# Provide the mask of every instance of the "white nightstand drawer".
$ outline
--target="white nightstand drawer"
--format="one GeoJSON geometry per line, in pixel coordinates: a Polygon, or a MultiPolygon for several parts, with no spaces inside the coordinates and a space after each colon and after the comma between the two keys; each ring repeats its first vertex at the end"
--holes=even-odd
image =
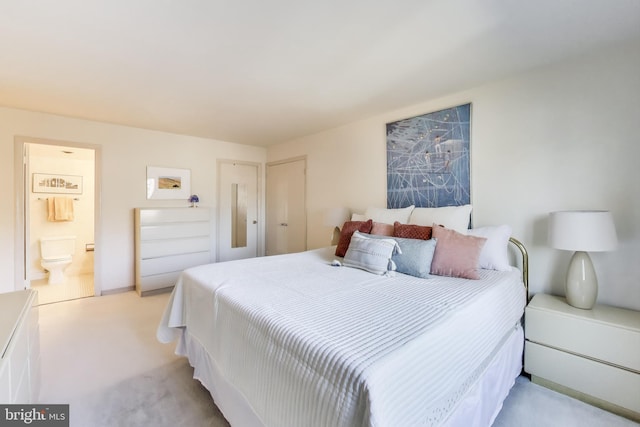
{"type": "Polygon", "coordinates": [[[640,400],[638,392],[640,391],[640,374],[604,364],[568,353],[559,351],[531,342],[525,342],[525,370],[532,375],[567,387],[574,390],[614,404],[627,409],[636,413],[640,413],[640,400]]]}
{"type": "Polygon", "coordinates": [[[527,340],[550,347],[598,360],[640,373],[640,313],[601,305],[597,306],[592,310],[583,310],[569,306],[562,297],[538,294],[526,308],[525,335],[527,340]]]}

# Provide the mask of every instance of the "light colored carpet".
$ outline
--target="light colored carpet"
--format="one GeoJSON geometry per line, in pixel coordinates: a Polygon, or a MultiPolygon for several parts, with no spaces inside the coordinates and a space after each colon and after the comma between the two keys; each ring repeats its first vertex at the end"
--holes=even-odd
{"type": "MultiPolygon", "coordinates": [[[[169,294],[141,298],[134,292],[77,300],[41,306],[40,313],[42,380],[40,403],[69,403],[71,427],[155,426],[214,427],[228,426],[206,390],[192,376],[193,371],[185,359],[173,355],[174,345],[159,344],[155,338],[155,330],[169,294]]],[[[494,425],[498,427],[544,427],[553,426],[572,427],[630,427],[638,424],[534,384],[524,377],[519,377],[494,425]]]]}
{"type": "Polygon", "coordinates": [[[192,378],[193,370],[184,358],[153,370],[81,397],[74,402],[71,409],[73,425],[83,425],[95,427],[133,426],[220,427],[230,426],[213,402],[209,393],[200,383],[192,378]]]}
{"type": "Polygon", "coordinates": [[[613,414],[580,401],[530,382],[528,378],[521,376],[517,380],[504,403],[503,408],[494,423],[492,427],[638,427],[637,423],[622,417],[613,414]]]}

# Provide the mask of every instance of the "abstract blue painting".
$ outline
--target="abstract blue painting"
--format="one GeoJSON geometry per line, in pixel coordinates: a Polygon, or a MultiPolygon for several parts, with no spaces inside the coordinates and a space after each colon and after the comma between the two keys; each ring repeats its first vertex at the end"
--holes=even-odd
{"type": "Polygon", "coordinates": [[[470,203],[470,127],[471,103],[386,124],[387,152],[387,208],[401,208],[413,205],[417,207],[435,207],[464,205],[470,203]]]}

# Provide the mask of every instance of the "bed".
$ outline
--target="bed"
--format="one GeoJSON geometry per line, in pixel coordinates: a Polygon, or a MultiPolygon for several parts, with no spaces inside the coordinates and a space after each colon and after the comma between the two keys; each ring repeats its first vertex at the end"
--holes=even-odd
{"type": "Polygon", "coordinates": [[[522,367],[523,334],[521,320],[527,299],[527,262],[525,249],[515,238],[510,240],[523,253],[518,268],[478,270],[479,280],[438,276],[423,278],[401,273],[377,275],[359,268],[335,266],[336,246],[297,253],[204,265],[184,270],[176,284],[156,333],[161,342],[177,341],[176,353],[187,357],[194,368],[194,375],[207,389],[231,426],[412,426],[416,425],[487,426],[493,422],[522,367]]]}

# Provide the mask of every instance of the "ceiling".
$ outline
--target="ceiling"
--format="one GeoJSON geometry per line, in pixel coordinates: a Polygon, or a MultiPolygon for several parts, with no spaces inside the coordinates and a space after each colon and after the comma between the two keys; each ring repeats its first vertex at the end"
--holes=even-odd
{"type": "Polygon", "coordinates": [[[246,144],[265,145],[285,141],[475,86],[594,49],[640,37],[640,0],[518,0],[270,0],[56,0],[0,0],[0,105],[29,110],[246,144]]]}

